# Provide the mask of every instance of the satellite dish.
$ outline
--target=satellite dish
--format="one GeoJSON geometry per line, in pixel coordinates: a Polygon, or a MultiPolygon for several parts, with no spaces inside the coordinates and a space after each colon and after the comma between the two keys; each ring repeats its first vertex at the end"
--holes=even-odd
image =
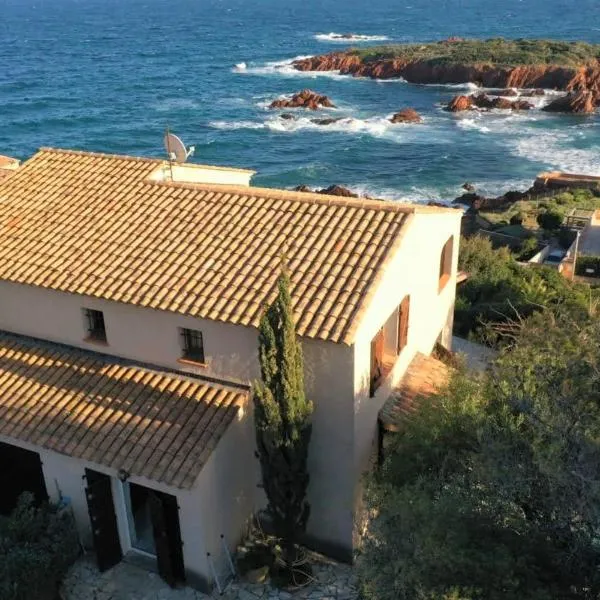
{"type": "Polygon", "coordinates": [[[193,154],[195,150],[194,145],[187,148],[179,137],[167,131],[164,137],[164,144],[169,160],[173,160],[179,163],[183,163],[186,162],[187,158],[193,154]]]}

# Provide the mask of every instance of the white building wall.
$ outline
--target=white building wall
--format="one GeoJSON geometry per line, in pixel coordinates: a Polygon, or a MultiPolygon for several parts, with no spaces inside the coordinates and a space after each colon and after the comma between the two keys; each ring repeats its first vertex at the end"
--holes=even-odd
{"type": "MultiPolygon", "coordinates": [[[[359,479],[367,468],[374,451],[378,413],[389,396],[392,387],[400,381],[413,358],[417,352],[430,353],[441,332],[444,346],[450,347],[457,271],[461,213],[416,214],[412,216],[412,223],[406,229],[398,251],[389,264],[357,332],[354,347],[354,428],[355,432],[354,443],[355,476],[359,479]],[[407,345],[402,351],[391,373],[377,390],[373,398],[369,398],[369,389],[371,340],[407,294],[410,294],[410,312],[407,345]],[[452,275],[442,291],[438,293],[440,258],[443,246],[452,234],[454,238],[452,275]]],[[[357,496],[361,488],[359,484],[356,488],[357,496]]]]}
{"type": "MultiPolygon", "coordinates": [[[[81,542],[86,549],[93,549],[92,533],[85,492],[88,483],[84,477],[86,468],[108,475],[112,478],[112,491],[121,547],[124,555],[131,550],[129,528],[123,494],[123,484],[117,477],[117,471],[97,464],[70,457],[1,435],[0,441],[39,453],[48,494],[51,502],[57,503],[62,499],[68,499],[76,522],[81,542]]],[[[132,476],[128,479],[128,483],[134,483],[176,496],[179,508],[180,525],[183,548],[184,565],[189,578],[194,583],[206,584],[213,581],[206,557],[207,548],[206,541],[207,523],[213,515],[203,512],[198,505],[198,498],[194,490],[190,491],[176,489],[145,478],[132,476]]]]}

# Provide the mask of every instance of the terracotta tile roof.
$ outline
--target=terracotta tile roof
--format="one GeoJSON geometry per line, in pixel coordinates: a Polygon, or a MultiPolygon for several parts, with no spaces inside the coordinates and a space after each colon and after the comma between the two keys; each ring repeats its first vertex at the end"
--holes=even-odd
{"type": "Polygon", "coordinates": [[[380,411],[379,419],[386,431],[398,431],[403,421],[416,407],[415,401],[420,398],[433,395],[448,382],[451,370],[448,366],[439,360],[421,353],[417,353],[408,368],[400,384],[392,390],[390,396],[380,411]]]}
{"type": "Polygon", "coordinates": [[[286,258],[292,281],[292,296],[299,335],[349,344],[375,283],[400,239],[400,234],[411,212],[453,212],[458,211],[269,189],[148,181],[148,176],[166,163],[160,160],[43,149],[0,185],[0,279],[217,320],[257,327],[264,304],[272,301],[283,254],[286,258]]]}
{"type": "Polygon", "coordinates": [[[0,435],[19,440],[66,455],[128,472],[183,489],[191,488],[206,461],[247,397],[247,392],[148,368],[85,351],[0,332],[0,435]]]}

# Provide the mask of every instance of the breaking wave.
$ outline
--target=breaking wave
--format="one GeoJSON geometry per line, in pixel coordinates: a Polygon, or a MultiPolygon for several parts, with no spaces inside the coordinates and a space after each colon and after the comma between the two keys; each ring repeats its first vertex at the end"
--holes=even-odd
{"type": "Polygon", "coordinates": [[[293,67],[294,61],[306,59],[313,57],[310,55],[301,55],[293,58],[284,60],[267,62],[262,64],[248,64],[244,62],[239,63],[232,68],[232,72],[240,74],[270,76],[275,75],[287,77],[296,77],[309,78],[326,77],[334,79],[352,79],[351,75],[343,75],[336,71],[299,71],[293,67]]]}
{"type": "Polygon", "coordinates": [[[600,172],[600,165],[598,161],[598,157],[600,150],[600,145],[596,145],[586,148],[579,148],[567,147],[575,141],[578,134],[562,132],[539,131],[528,135],[517,141],[514,152],[519,156],[542,163],[549,168],[570,172],[576,172],[599,176],[600,172]]]}
{"type": "Polygon", "coordinates": [[[261,123],[258,123],[250,121],[213,121],[209,123],[209,126],[215,129],[224,130],[256,129],[264,129],[265,125],[261,123]]]}
{"type": "Polygon", "coordinates": [[[332,32],[325,34],[321,33],[314,36],[316,40],[324,42],[347,43],[356,43],[376,41],[385,41],[389,39],[387,36],[381,35],[372,35],[350,34],[343,34],[332,32]]]}

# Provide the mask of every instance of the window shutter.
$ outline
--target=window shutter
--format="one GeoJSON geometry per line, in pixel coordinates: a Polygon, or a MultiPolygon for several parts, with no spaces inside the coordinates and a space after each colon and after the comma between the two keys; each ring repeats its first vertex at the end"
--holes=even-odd
{"type": "Polygon", "coordinates": [[[406,296],[402,301],[399,307],[398,316],[398,328],[397,349],[397,353],[400,354],[401,350],[406,346],[408,337],[409,314],[410,310],[410,296],[406,296]]]}

